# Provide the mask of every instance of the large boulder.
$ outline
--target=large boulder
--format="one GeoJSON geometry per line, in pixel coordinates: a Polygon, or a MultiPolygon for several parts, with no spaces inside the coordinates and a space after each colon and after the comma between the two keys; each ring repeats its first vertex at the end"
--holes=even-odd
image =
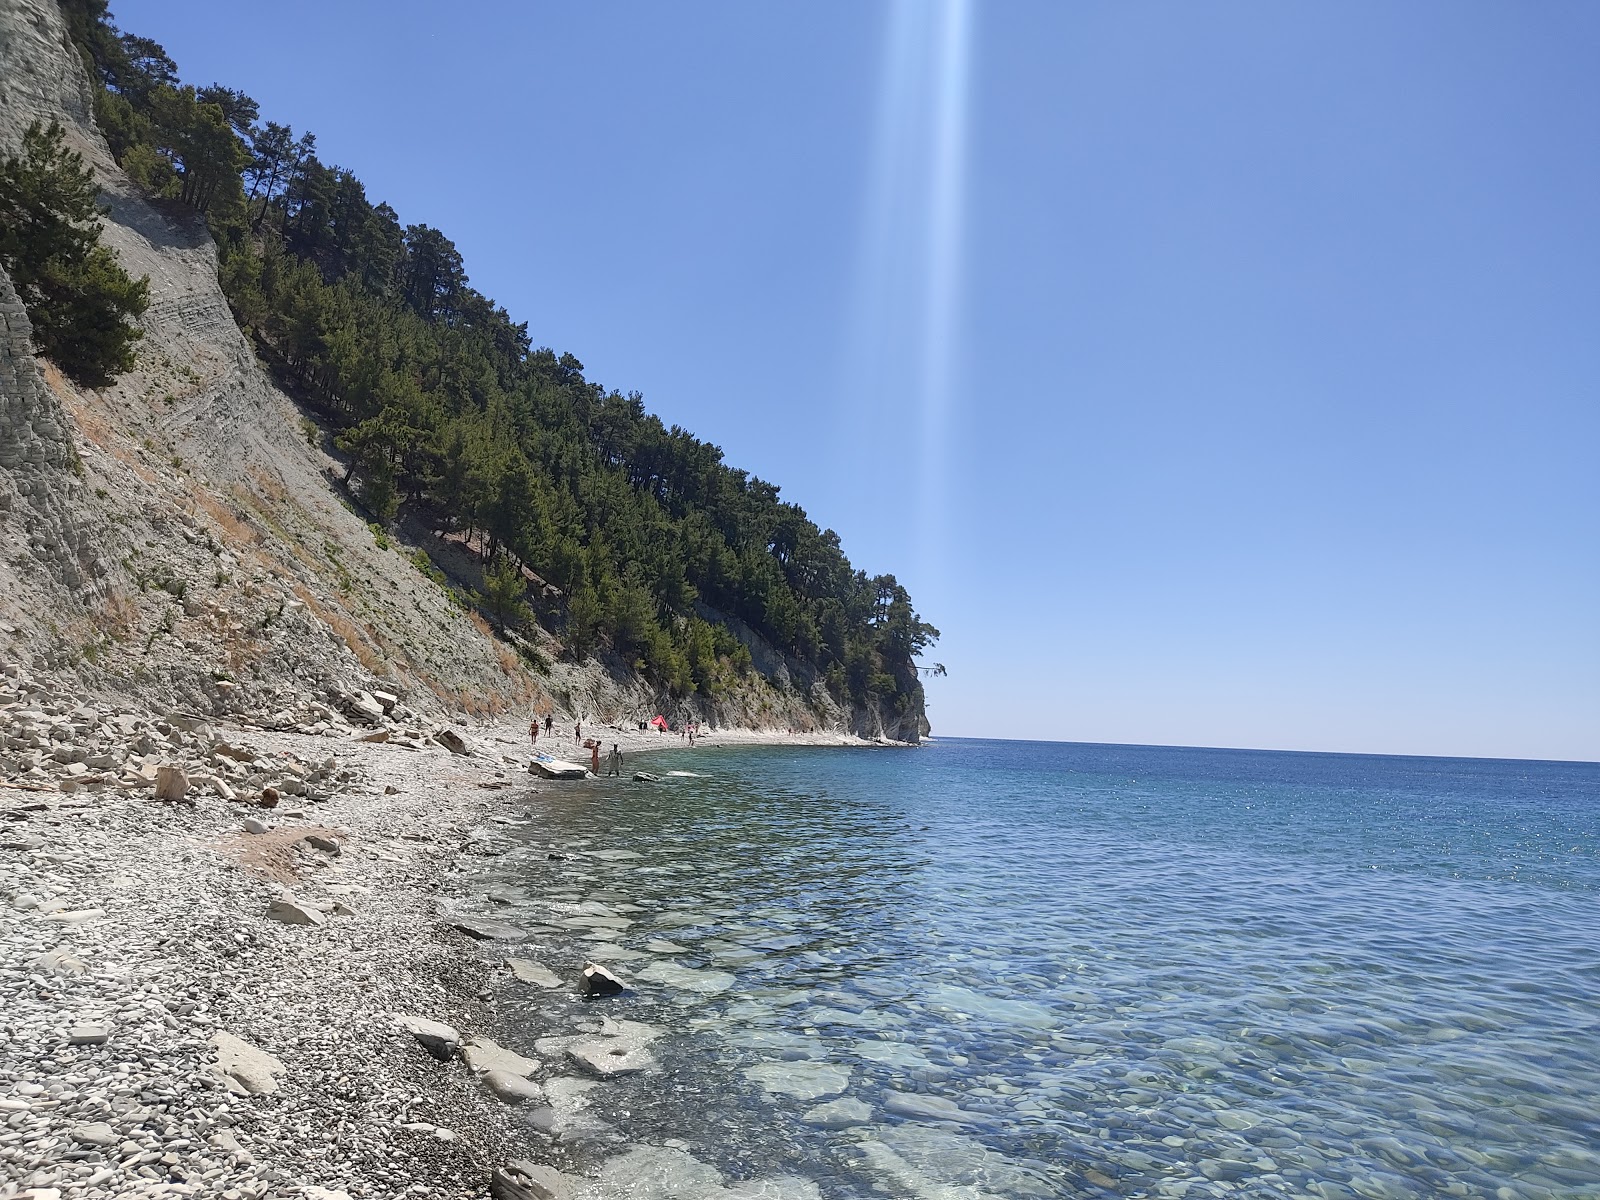
{"type": "Polygon", "coordinates": [[[174,803],[183,801],[189,787],[189,781],[186,774],[181,767],[168,764],[159,766],[156,771],[155,786],[155,799],[163,802],[174,803]]]}
{"type": "Polygon", "coordinates": [[[361,691],[345,698],[342,706],[351,717],[366,724],[373,725],[381,724],[385,711],[383,705],[367,692],[361,691]]]}
{"type": "Polygon", "coordinates": [[[602,966],[592,962],[586,962],[582,968],[581,989],[586,996],[608,996],[617,995],[627,990],[627,984],[620,978],[602,966]]]}

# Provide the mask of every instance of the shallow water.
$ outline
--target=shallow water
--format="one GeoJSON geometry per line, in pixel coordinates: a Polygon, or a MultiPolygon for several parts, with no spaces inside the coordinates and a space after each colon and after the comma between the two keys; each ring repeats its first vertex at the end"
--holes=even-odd
{"type": "Polygon", "coordinates": [[[1600,1197],[1600,766],[953,740],[911,751],[708,749],[651,756],[650,769],[695,771],[654,784],[608,781],[541,786],[503,853],[465,888],[481,908],[536,930],[525,952],[565,972],[590,955],[636,983],[636,995],[586,1006],[565,993],[512,988],[507,1017],[526,1042],[602,1012],[670,1030],[653,1048],[666,1073],[607,1082],[588,1092],[587,1129],[569,1131],[561,1150],[581,1165],[626,1141],[681,1145],[735,1179],[785,1175],[812,1179],[825,1197],[1137,1196],[1600,1197]]]}

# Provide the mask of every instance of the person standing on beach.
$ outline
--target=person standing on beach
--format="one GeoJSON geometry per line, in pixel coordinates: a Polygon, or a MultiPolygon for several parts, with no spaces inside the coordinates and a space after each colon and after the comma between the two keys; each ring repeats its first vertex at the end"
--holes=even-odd
{"type": "Polygon", "coordinates": [[[607,759],[607,776],[620,776],[622,763],[622,756],[618,744],[614,743],[607,759]]]}
{"type": "Polygon", "coordinates": [[[529,729],[531,743],[536,748],[540,730],[540,724],[539,719],[536,714],[531,721],[529,729]]]}
{"type": "Polygon", "coordinates": [[[600,744],[597,739],[592,741],[591,752],[591,773],[597,777],[600,775],[600,744]]]}
{"type": "Polygon", "coordinates": [[[544,720],[544,730],[547,735],[551,733],[553,728],[553,714],[547,714],[544,720]]]}
{"type": "Polygon", "coordinates": [[[575,741],[581,742],[581,719],[575,722],[575,741]]]}

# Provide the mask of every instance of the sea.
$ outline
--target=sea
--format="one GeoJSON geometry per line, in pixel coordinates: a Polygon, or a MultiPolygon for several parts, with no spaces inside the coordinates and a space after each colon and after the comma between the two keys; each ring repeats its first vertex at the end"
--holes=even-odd
{"type": "Polygon", "coordinates": [[[700,748],[631,759],[662,778],[546,785],[507,800],[493,852],[456,883],[465,904],[530,930],[525,954],[570,977],[586,958],[603,963],[631,984],[625,996],[585,1002],[571,989],[505,984],[506,1034],[518,1047],[610,1017],[657,1027],[653,1070],[563,1093],[583,1109],[551,1143],[559,1161],[579,1172],[628,1145],[675,1146],[733,1179],[807,1180],[828,1199],[863,1197],[1461,1197],[1500,1200],[1600,1197],[1600,765],[955,739],[914,749],[700,748]]]}

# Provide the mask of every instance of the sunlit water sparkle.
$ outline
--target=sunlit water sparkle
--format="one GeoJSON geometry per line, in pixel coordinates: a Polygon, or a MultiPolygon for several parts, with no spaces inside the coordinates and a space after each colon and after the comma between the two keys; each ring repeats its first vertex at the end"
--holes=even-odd
{"type": "Polygon", "coordinates": [[[601,1010],[673,1031],[656,1048],[666,1073],[608,1083],[591,1093],[594,1114],[617,1131],[557,1147],[578,1167],[618,1148],[610,1139],[681,1141],[732,1178],[805,1175],[827,1196],[1039,1196],[1600,1197],[1600,766],[948,740],[916,751],[706,750],[653,757],[651,768],[699,771],[655,785],[601,782],[540,788],[506,852],[464,890],[478,897],[495,884],[504,903],[478,906],[536,929],[527,953],[565,969],[590,954],[641,980],[636,995],[588,1006],[566,993],[507,986],[508,1035],[527,1041],[601,1010]],[[860,1125],[821,1126],[816,1108],[846,1098],[871,1110],[860,1125]],[[571,923],[586,901],[621,915],[606,929],[571,923]]]}

